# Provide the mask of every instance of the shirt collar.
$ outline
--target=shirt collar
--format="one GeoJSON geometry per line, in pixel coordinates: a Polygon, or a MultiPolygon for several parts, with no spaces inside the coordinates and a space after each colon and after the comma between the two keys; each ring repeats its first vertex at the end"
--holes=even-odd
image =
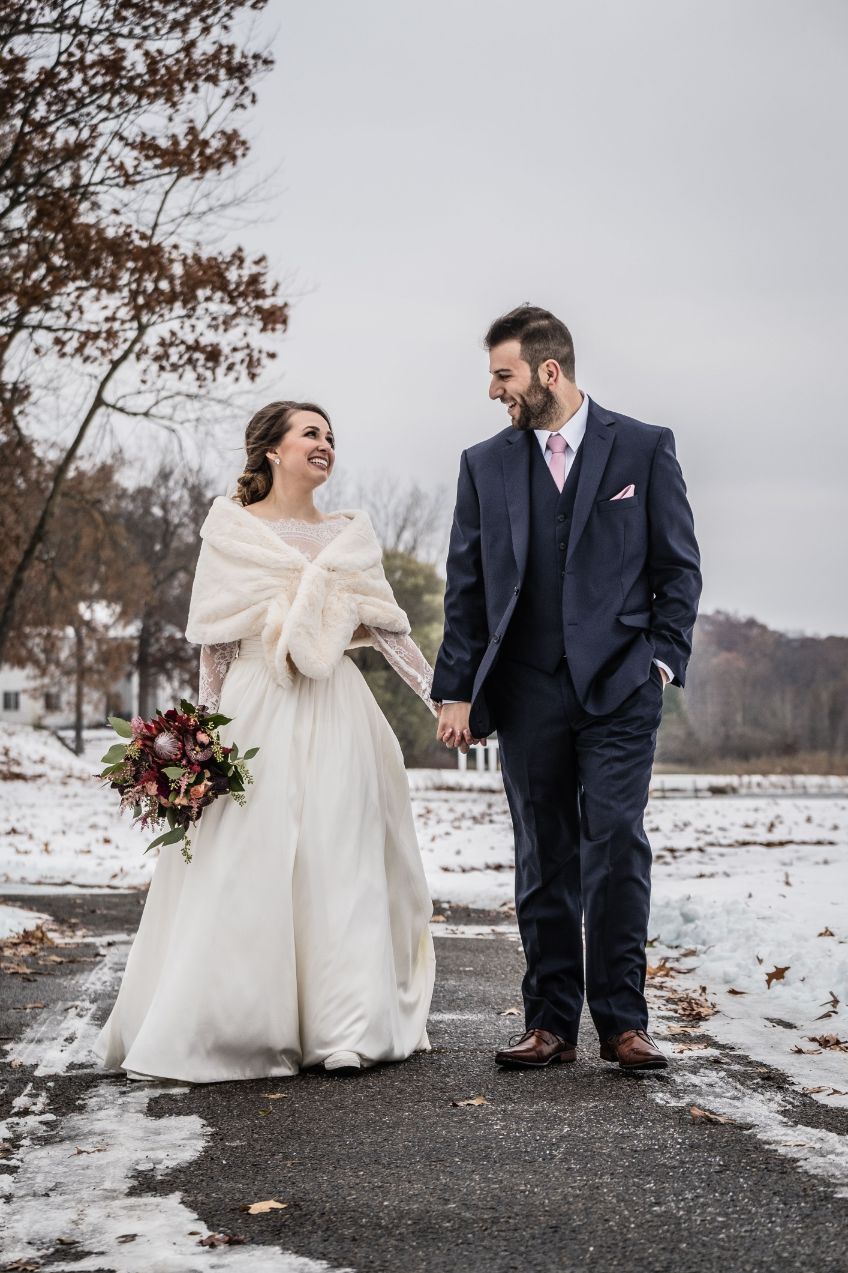
{"type": "Polygon", "coordinates": [[[553,432],[558,432],[563,436],[574,454],[579,447],[585,434],[587,424],[589,405],[588,395],[583,391],[581,405],[560,430],[552,431],[541,429],[533,430],[544,453],[546,449],[547,441],[553,432]]]}

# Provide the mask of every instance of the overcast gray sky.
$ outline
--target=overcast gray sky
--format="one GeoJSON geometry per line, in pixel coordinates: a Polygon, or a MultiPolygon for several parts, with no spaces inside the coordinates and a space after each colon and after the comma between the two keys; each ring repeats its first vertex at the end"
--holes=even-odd
{"type": "Polygon", "coordinates": [[[846,58],[848,7],[838,0],[715,0],[709,5],[669,0],[451,0],[418,5],[390,0],[271,0],[276,70],[263,84],[252,126],[259,164],[281,166],[266,220],[245,233],[285,271],[296,298],[280,361],[285,396],[315,398],[333,413],[341,468],[361,477],[376,469],[453,487],[460,450],[506,425],[505,410],[488,402],[483,333],[493,316],[525,300],[550,308],[567,322],[575,339],[579,385],[606,406],[674,429],[705,560],[704,608],[726,608],[790,630],[848,634],[844,529],[848,499],[845,385],[846,58]]]}

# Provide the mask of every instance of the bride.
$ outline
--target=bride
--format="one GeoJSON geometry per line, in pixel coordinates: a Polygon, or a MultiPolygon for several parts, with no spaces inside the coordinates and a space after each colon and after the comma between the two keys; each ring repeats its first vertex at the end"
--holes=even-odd
{"type": "Polygon", "coordinates": [[[258,748],[245,808],[221,798],[206,810],[193,835],[193,862],[186,866],[177,845],[162,848],[120,990],[96,1048],[105,1066],[137,1075],[196,1082],[291,1076],[308,1065],[349,1072],[429,1048],[426,1025],[434,977],[430,900],[417,844],[400,746],[346,649],[367,644],[377,647],[435,714],[429,695],[432,674],[386,581],[373,528],[364,511],[320,514],[313,493],[328,480],[335,460],[335,439],[328,416],[312,403],[274,402],[257,413],[246,428],[246,464],[234,499],[216,498],[204,524],[187,630],[187,639],[201,645],[200,702],[235,719],[221,730],[223,741],[258,748]]]}

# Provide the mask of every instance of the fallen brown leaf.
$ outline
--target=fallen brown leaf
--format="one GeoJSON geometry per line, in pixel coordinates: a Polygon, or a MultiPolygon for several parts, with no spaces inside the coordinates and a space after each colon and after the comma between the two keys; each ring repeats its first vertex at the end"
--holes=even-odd
{"type": "Polygon", "coordinates": [[[115,1239],[119,1243],[124,1244],[135,1241],[138,1235],[135,1233],[129,1233],[120,1235],[115,1239]]]}
{"type": "Polygon", "coordinates": [[[786,972],[789,971],[791,966],[788,965],[783,967],[777,966],[770,972],[766,972],[766,978],[767,988],[770,989],[774,981],[782,981],[785,977],[786,972]]]}
{"type": "Polygon", "coordinates": [[[818,937],[834,937],[835,935],[830,928],[826,926],[822,931],[817,934],[818,937]]]}
{"type": "Polygon", "coordinates": [[[443,923],[447,922],[445,916],[440,914],[434,914],[431,918],[430,923],[443,923]]]}
{"type": "Polygon", "coordinates": [[[727,993],[736,996],[741,996],[749,993],[744,991],[737,989],[733,987],[729,987],[727,993]]]}
{"type": "Polygon", "coordinates": [[[667,993],[673,1010],[679,1015],[690,1020],[699,1021],[707,1020],[715,1014],[717,1010],[715,1006],[708,1001],[702,987],[702,992],[700,996],[694,993],[670,990],[667,993]]]}
{"type": "Polygon", "coordinates": [[[718,1115],[694,1105],[690,1107],[690,1112],[693,1122],[705,1122],[724,1125],[729,1125],[734,1124],[735,1120],[724,1116],[718,1115]]]}
{"type": "Polygon", "coordinates": [[[477,1107],[489,1104],[487,1100],[484,1096],[475,1096],[477,1097],[459,1101],[455,1100],[451,1102],[451,1107],[477,1107]]]}
{"type": "Polygon", "coordinates": [[[498,1015],[504,1017],[511,1016],[520,1016],[520,1011],[516,1008],[512,1007],[506,1009],[499,1012],[498,1015]]]}
{"type": "Polygon", "coordinates": [[[221,1246],[242,1245],[246,1243],[246,1239],[243,1236],[224,1233],[213,1233],[198,1241],[197,1245],[208,1248],[215,1248],[221,1246]]]}
{"type": "Polygon", "coordinates": [[[844,1051],[848,1052],[848,1040],[842,1039],[835,1034],[828,1034],[817,1036],[806,1036],[809,1041],[817,1044],[820,1048],[828,1050],[844,1051]]]}
{"type": "Polygon", "coordinates": [[[821,1054],[822,1048],[809,1049],[805,1049],[798,1045],[794,1045],[791,1050],[794,1054],[809,1055],[817,1055],[821,1054]]]}
{"type": "Polygon", "coordinates": [[[71,1157],[77,1156],[97,1154],[100,1153],[105,1152],[106,1147],[84,1148],[77,1147],[71,1157]]]}
{"type": "Polygon", "coordinates": [[[288,1093],[262,1093],[261,1096],[266,1099],[272,1101],[282,1099],[287,1099],[289,1095],[288,1093]]]}
{"type": "Polygon", "coordinates": [[[241,1211],[251,1215],[262,1214],[272,1211],[286,1209],[289,1204],[280,1202],[276,1200],[272,1199],[248,1204],[242,1204],[240,1208],[241,1211]]]}
{"type": "Polygon", "coordinates": [[[15,1010],[24,1011],[40,1010],[45,1008],[46,1004],[42,1002],[35,1002],[17,1006],[15,1010]]]}

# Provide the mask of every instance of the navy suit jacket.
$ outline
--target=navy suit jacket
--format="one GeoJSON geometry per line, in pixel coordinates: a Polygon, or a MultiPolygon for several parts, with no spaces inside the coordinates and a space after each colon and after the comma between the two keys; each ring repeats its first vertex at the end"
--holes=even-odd
{"type": "MultiPolygon", "coordinates": [[[[684,684],[701,586],[700,563],[692,515],[671,431],[611,412],[590,401],[580,474],[570,529],[562,597],[565,645],[570,672],[580,704],[593,716],[610,713],[648,679],[655,656],[672,668],[675,684],[684,684]],[[632,482],[636,495],[619,501],[611,498],[632,482]]],[[[531,447],[539,445],[534,433],[509,428],[463,452],[447,564],[444,637],[436,663],[432,698],[472,702],[471,729],[480,738],[498,727],[485,694],[522,587],[528,552],[531,447]]]]}

